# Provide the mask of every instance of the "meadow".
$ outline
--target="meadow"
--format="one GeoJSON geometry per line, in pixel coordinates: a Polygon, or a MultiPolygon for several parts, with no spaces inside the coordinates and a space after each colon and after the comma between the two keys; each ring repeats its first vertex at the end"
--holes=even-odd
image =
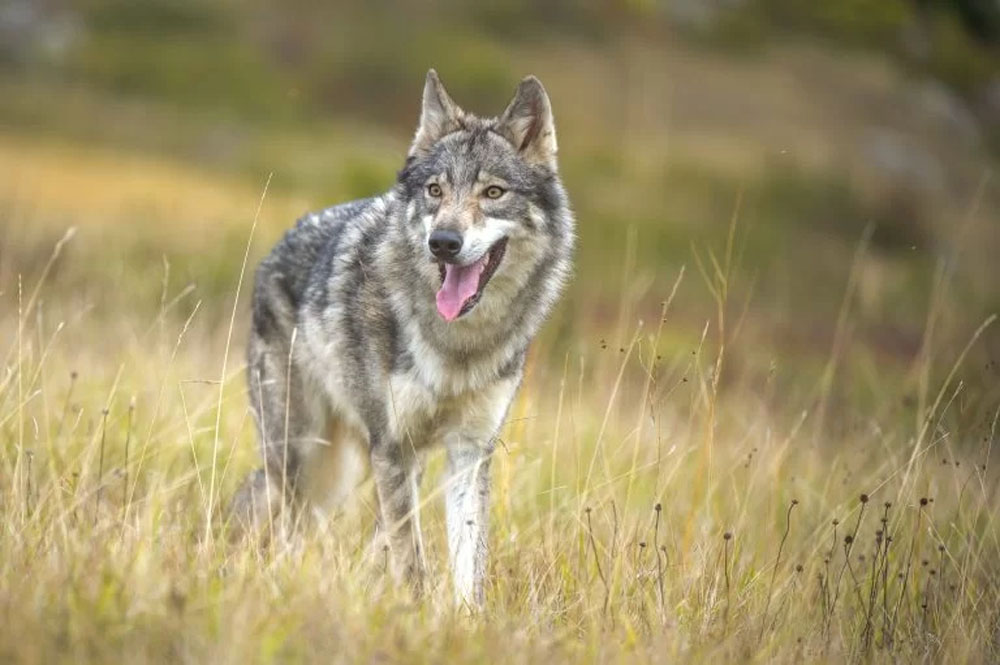
{"type": "MultiPolygon", "coordinates": [[[[887,1],[826,4],[806,21],[804,4],[768,0],[721,24],[723,32],[676,38],[653,14],[586,11],[551,34],[544,10],[526,19],[518,40],[503,32],[505,2],[453,25],[436,19],[461,13],[443,2],[437,15],[311,9],[292,16],[265,3],[243,12],[226,3],[94,3],[79,10],[89,33],[61,62],[0,64],[0,661],[16,663],[601,662],[995,662],[1000,659],[1000,491],[995,448],[1000,424],[1000,196],[988,131],[963,119],[956,97],[869,48],[905,28],[907,4],[887,1]],[[440,451],[427,460],[421,509],[430,579],[426,595],[416,600],[394,582],[373,533],[375,508],[370,480],[341,515],[299,527],[265,546],[230,539],[225,507],[245,474],[259,463],[244,381],[249,292],[254,265],[302,212],[388,188],[410,138],[426,61],[437,65],[455,98],[482,113],[502,106],[520,75],[537,73],[552,96],[559,129],[561,170],[579,219],[579,247],[573,284],[530,352],[525,380],[494,457],[487,606],[480,616],[454,606],[447,572],[440,451]],[[869,46],[854,51],[819,40],[776,40],[761,8],[856,36],[869,46]]],[[[997,55],[941,22],[946,45],[926,65],[956,87],[988,81],[997,55]]]]}
{"type": "Polygon", "coordinates": [[[300,201],[173,165],[98,151],[19,142],[20,187],[6,193],[2,324],[5,360],[0,390],[3,518],[0,652],[7,662],[470,662],[899,660],[981,662],[997,658],[1000,602],[995,460],[997,364],[981,351],[995,316],[965,327],[954,345],[943,332],[951,270],[943,266],[928,297],[919,351],[899,378],[850,350],[869,235],[860,236],[853,260],[843,264],[842,297],[828,346],[812,375],[775,353],[765,370],[747,349],[755,318],[736,269],[745,239],[737,197],[722,245],[693,247],[689,263],[672,266],[665,290],[638,261],[636,232],[627,230],[619,270],[600,277],[617,299],[590,298],[594,277],[582,276],[532,352],[526,379],[494,460],[495,486],[487,610],[478,618],[452,606],[447,577],[438,455],[429,459],[423,506],[432,584],[426,597],[416,602],[390,580],[383,551],[372,545],[371,487],[345,514],[262,548],[229,542],[223,510],[239,479],[257,462],[243,382],[247,284],[243,255],[259,256],[300,201]],[[165,192],[146,199],[142,225],[127,226],[139,213],[123,203],[131,190],[165,192]],[[190,224],[190,207],[230,222],[212,227],[190,224]],[[697,323],[680,302],[705,301],[709,316],[697,323]],[[41,194],[60,191],[63,211],[41,194]],[[845,394],[877,393],[876,400],[844,399],[845,394]]]}

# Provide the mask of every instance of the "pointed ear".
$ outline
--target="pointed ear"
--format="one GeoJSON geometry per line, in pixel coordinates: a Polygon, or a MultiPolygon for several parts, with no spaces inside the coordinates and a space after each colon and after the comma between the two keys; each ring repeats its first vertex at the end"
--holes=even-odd
{"type": "Polygon", "coordinates": [[[532,164],[545,165],[555,169],[556,163],[557,144],[553,117],[548,96],[540,81],[533,76],[529,76],[521,81],[510,104],[498,120],[498,131],[511,141],[526,161],[532,164]]]}
{"type": "Polygon", "coordinates": [[[459,128],[463,112],[449,96],[434,69],[430,69],[427,74],[424,88],[420,121],[408,155],[412,156],[427,149],[443,136],[459,128]]]}

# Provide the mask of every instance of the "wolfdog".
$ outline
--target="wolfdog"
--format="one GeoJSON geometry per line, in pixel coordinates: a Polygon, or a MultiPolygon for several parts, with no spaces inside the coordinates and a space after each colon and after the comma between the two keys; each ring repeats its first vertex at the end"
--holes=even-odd
{"type": "Polygon", "coordinates": [[[233,500],[233,515],[250,528],[259,528],[284,507],[305,506],[321,513],[347,498],[359,487],[369,461],[379,506],[378,532],[386,537],[394,573],[420,591],[424,567],[418,500],[422,452],[439,443],[446,447],[448,466],[445,483],[449,562],[457,602],[482,606],[487,558],[489,466],[497,435],[521,381],[527,348],[561,292],[571,269],[575,223],[557,169],[555,128],[549,98],[538,78],[525,77],[501,116],[483,119],[460,109],[452,100],[433,69],[426,76],[419,126],[395,185],[386,194],[331,207],[302,217],[262,262],[256,272],[248,355],[249,399],[257,426],[265,466],[251,474],[233,500]]]}

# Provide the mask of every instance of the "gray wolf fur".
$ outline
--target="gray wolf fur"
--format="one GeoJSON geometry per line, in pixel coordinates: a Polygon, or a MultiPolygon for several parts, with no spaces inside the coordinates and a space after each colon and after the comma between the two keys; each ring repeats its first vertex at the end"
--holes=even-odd
{"type": "Polygon", "coordinates": [[[233,515],[242,523],[258,529],[283,508],[304,506],[323,511],[350,497],[370,464],[380,508],[380,532],[386,535],[395,573],[419,589],[424,571],[418,505],[421,454],[434,444],[446,446],[448,465],[445,490],[450,567],[457,600],[477,607],[483,603],[487,550],[489,468],[496,437],[519,385],[528,346],[560,294],[570,270],[574,239],[574,220],[557,169],[555,128],[548,95],[536,77],[523,79],[507,109],[497,118],[479,118],[458,108],[433,70],[427,74],[418,129],[396,184],[384,195],[331,207],[301,218],[261,263],[256,273],[248,357],[249,400],[256,420],[264,466],[249,477],[233,501],[233,515]]]}

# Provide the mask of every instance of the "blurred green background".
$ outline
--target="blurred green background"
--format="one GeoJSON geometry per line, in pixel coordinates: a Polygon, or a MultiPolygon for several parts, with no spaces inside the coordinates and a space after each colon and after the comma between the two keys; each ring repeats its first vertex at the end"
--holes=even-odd
{"type": "MultiPolygon", "coordinates": [[[[170,261],[173,290],[195,282],[207,316],[225,317],[255,205],[268,174],[274,173],[252,257],[257,259],[299,213],[389,188],[416,123],[424,72],[435,66],[457,102],[483,115],[500,112],[522,75],[537,74],[547,86],[556,112],[564,178],[580,220],[579,260],[573,288],[548,331],[549,349],[621,345],[636,319],[654,320],[682,265],[688,267],[665,340],[670,353],[694,348],[718,310],[698,263],[710,274],[737,218],[728,289],[728,381],[776,382],[787,391],[815,385],[834,353],[843,364],[839,398],[853,405],[883,408],[887,378],[906,395],[925,359],[944,372],[976,326],[1000,306],[1000,185],[992,174],[1000,149],[1000,4],[995,0],[634,0],[627,2],[388,2],[346,3],[176,0],[2,1],[0,15],[0,277],[7,286],[41,269],[55,239],[72,223],[81,231],[55,278],[54,294],[83,300],[110,318],[160,304],[160,262],[170,261]]],[[[974,419],[998,397],[1000,338],[991,328],[964,375],[974,419]]]]}

